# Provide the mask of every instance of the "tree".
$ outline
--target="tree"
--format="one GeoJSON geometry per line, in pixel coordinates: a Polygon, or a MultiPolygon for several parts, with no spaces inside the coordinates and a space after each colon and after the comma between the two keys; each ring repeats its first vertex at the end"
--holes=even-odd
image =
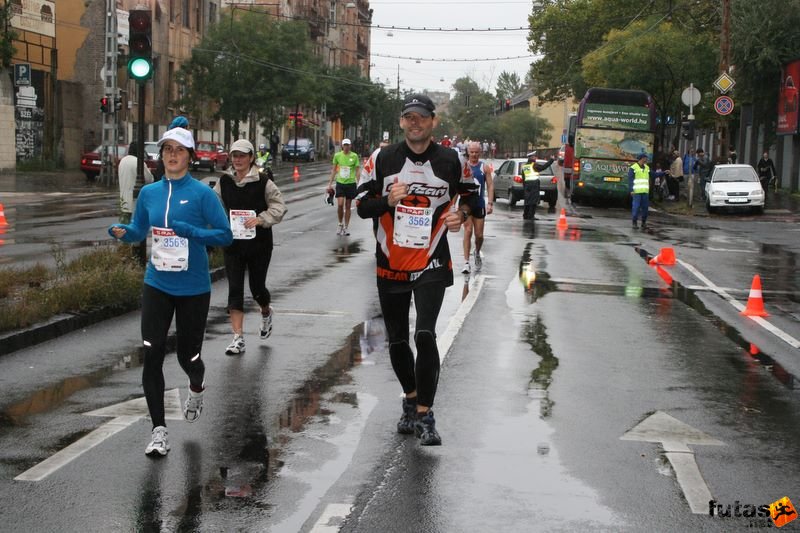
{"type": "Polygon", "coordinates": [[[450,102],[448,114],[452,124],[449,132],[443,132],[450,135],[455,134],[461,137],[480,138],[489,138],[494,133],[491,126],[491,121],[495,107],[495,99],[492,94],[480,88],[478,84],[471,77],[463,77],[458,79],[453,83],[454,95],[450,102]]]}
{"type": "MultiPolygon", "coordinates": [[[[543,101],[553,101],[571,97],[581,98],[589,86],[583,78],[582,64],[586,55],[603,45],[603,38],[611,29],[626,29],[639,20],[652,20],[654,25],[648,27],[647,32],[661,32],[657,22],[671,21],[690,35],[707,34],[716,34],[719,29],[718,0],[695,0],[691,2],[679,3],[672,0],[652,0],[646,3],[639,0],[541,0],[530,17],[529,49],[533,54],[543,56],[533,64],[527,76],[526,82],[543,101]]],[[[683,57],[683,61],[693,61],[698,54],[692,54],[683,57]]]]}
{"type": "Polygon", "coordinates": [[[312,52],[306,23],[294,21],[277,21],[255,12],[229,11],[223,15],[219,23],[212,27],[199,46],[193,49],[191,59],[184,64],[179,72],[179,80],[185,90],[178,103],[195,115],[200,115],[209,107],[216,108],[216,117],[234,123],[234,135],[238,128],[238,121],[267,117],[284,116],[279,106],[293,108],[298,105],[317,105],[323,102],[328,89],[327,80],[317,75],[321,72],[320,61],[312,52]]]}
{"type": "Polygon", "coordinates": [[[504,113],[497,118],[497,133],[495,137],[498,141],[498,145],[504,150],[508,150],[526,152],[528,146],[539,147],[542,143],[546,133],[552,130],[552,125],[545,119],[527,109],[517,109],[504,113]]]}
{"type": "MultiPolygon", "coordinates": [[[[766,125],[764,145],[769,146],[774,143],[777,118],[777,99],[782,65],[800,57],[800,34],[797,30],[800,25],[800,0],[762,0],[755,4],[740,0],[734,0],[731,7],[731,50],[732,62],[735,66],[733,75],[737,83],[735,87],[737,102],[753,104],[754,110],[754,131],[760,123],[766,125]],[[780,16],[769,15],[780,13],[780,16]]],[[[763,147],[756,147],[755,153],[760,153],[763,147]]]]}
{"type": "MultiPolygon", "coordinates": [[[[710,87],[716,73],[715,49],[707,33],[691,34],[671,23],[665,22],[658,23],[658,31],[647,31],[658,21],[651,18],[632,23],[624,30],[610,30],[604,39],[604,45],[587,54],[582,61],[582,75],[587,85],[628,89],[646,90],[653,97],[661,122],[660,132],[661,146],[664,146],[663,132],[669,116],[677,121],[684,108],[680,100],[681,92],[692,83],[699,87],[710,87]]],[[[711,99],[706,97],[705,106],[711,99]]]]}
{"type": "Polygon", "coordinates": [[[499,74],[496,87],[496,95],[499,100],[504,100],[513,96],[521,92],[524,86],[523,85],[518,74],[504,71],[499,74]]]}
{"type": "Polygon", "coordinates": [[[11,9],[14,4],[7,0],[0,8],[0,28],[3,28],[3,31],[0,35],[0,70],[11,67],[11,60],[15,52],[12,42],[17,38],[15,31],[10,30],[10,20],[12,16],[11,9]]]}

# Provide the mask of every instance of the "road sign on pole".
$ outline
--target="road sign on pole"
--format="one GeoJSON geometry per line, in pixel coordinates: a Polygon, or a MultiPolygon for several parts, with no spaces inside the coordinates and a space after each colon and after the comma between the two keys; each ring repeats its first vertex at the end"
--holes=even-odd
{"type": "Polygon", "coordinates": [[[684,105],[689,106],[693,106],[698,105],[701,99],[701,94],[699,90],[692,85],[690,87],[685,89],[682,93],[681,98],[684,105]]]}
{"type": "Polygon", "coordinates": [[[724,116],[728,115],[732,113],[734,108],[734,102],[731,97],[725,96],[721,96],[716,99],[714,106],[715,111],[720,115],[724,116]]]}

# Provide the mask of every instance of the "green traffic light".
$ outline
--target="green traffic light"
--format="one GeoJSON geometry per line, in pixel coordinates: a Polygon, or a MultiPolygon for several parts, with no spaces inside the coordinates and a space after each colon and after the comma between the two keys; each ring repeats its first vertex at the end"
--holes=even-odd
{"type": "Polygon", "coordinates": [[[135,58],[128,62],[128,71],[131,77],[137,80],[144,80],[149,78],[152,72],[152,64],[147,58],[135,58]]]}

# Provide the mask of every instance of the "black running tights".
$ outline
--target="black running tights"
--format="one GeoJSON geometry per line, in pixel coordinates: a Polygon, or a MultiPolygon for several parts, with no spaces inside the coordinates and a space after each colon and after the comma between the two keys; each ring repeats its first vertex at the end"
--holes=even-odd
{"type": "Polygon", "coordinates": [[[413,291],[416,313],[415,333],[414,338],[417,351],[416,364],[409,342],[409,314],[412,291],[397,293],[390,293],[379,289],[379,299],[389,339],[389,349],[392,366],[405,394],[417,391],[418,405],[432,407],[437,388],[440,368],[440,361],[435,332],[436,323],[441,307],[446,287],[437,283],[430,283],[416,287],[413,291]]]}
{"type": "Polygon", "coordinates": [[[163,372],[163,364],[166,352],[167,335],[174,315],[176,324],[177,356],[179,364],[189,377],[190,384],[197,389],[202,388],[205,369],[201,355],[201,351],[210,301],[210,293],[187,296],[177,296],[171,295],[145,284],[143,287],[141,317],[141,330],[144,348],[142,383],[153,426],[165,426],[164,403],[165,382],[163,372]]]}

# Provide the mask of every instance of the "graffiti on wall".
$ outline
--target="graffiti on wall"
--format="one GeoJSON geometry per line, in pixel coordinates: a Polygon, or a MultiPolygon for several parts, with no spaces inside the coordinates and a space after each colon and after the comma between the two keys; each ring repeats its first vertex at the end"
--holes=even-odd
{"type": "Polygon", "coordinates": [[[18,86],[15,93],[16,150],[17,163],[41,158],[43,151],[44,117],[44,100],[43,96],[44,72],[33,70],[31,84],[18,86]]]}

